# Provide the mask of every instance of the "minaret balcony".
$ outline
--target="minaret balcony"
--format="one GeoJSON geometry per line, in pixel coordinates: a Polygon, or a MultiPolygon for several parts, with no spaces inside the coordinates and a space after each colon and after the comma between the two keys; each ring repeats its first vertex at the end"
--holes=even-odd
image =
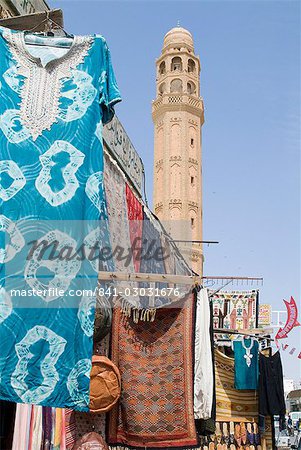
{"type": "Polygon", "coordinates": [[[166,93],[159,96],[152,103],[152,111],[153,115],[164,112],[172,110],[185,109],[197,115],[202,118],[204,113],[203,99],[194,95],[191,95],[187,93],[179,92],[174,93],[166,93]]]}

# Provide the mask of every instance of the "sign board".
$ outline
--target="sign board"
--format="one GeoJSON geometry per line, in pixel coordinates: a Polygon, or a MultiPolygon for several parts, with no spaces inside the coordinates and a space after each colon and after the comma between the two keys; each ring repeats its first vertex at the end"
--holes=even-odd
{"type": "Polygon", "coordinates": [[[111,122],[104,126],[103,131],[103,138],[106,146],[111,154],[118,162],[120,166],[128,177],[139,193],[142,197],[144,167],[141,159],[130,140],[126,132],[118,118],[115,115],[111,122]]]}
{"type": "Polygon", "coordinates": [[[267,304],[261,304],[259,308],[259,313],[258,322],[259,326],[270,326],[271,324],[272,319],[271,314],[271,305],[267,304]]]}
{"type": "Polygon", "coordinates": [[[3,9],[14,13],[13,15],[25,15],[43,11],[49,10],[49,8],[45,0],[1,0],[1,5],[3,9]]]}
{"type": "MultiPolygon", "coordinates": [[[[16,30],[29,30],[34,28],[37,31],[44,31],[45,27],[46,11],[42,12],[37,12],[32,14],[22,15],[13,16],[0,19],[0,26],[1,26],[16,30]]],[[[63,14],[61,9],[56,9],[48,12],[49,18],[53,20],[57,24],[63,28],[63,14]]],[[[1,16],[1,8],[0,10],[0,18],[1,16]]]]}
{"type": "Polygon", "coordinates": [[[6,9],[4,9],[4,7],[0,2],[0,20],[2,19],[6,19],[12,16],[11,12],[6,9]]]}
{"type": "Polygon", "coordinates": [[[20,14],[30,14],[35,12],[44,11],[49,9],[45,1],[43,0],[12,0],[16,8],[20,14]]]}

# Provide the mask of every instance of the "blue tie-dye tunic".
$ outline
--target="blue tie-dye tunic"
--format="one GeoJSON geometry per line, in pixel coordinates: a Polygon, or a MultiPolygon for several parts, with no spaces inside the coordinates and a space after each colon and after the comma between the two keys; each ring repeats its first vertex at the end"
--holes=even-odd
{"type": "Polygon", "coordinates": [[[103,166],[102,125],[111,119],[114,113],[113,106],[120,98],[111,64],[109,50],[102,36],[75,36],[72,40],[24,34],[0,27],[0,263],[0,398],[4,400],[89,411],[89,377],[91,365],[95,295],[85,294],[86,290],[96,288],[98,265],[97,259],[83,257],[80,252],[74,258],[74,250],[82,244],[91,249],[96,236],[104,237],[104,228],[96,225],[100,219],[106,224],[106,208],[103,187],[103,166]],[[45,242],[52,247],[42,255],[36,245],[45,242]],[[51,248],[56,250],[51,256],[51,248]]]}

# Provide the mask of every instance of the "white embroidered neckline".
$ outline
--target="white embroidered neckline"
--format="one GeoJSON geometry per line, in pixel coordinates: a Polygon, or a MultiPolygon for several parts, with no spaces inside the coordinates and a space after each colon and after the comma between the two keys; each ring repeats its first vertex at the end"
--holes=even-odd
{"type": "Polygon", "coordinates": [[[251,343],[249,347],[246,346],[243,338],[242,341],[242,345],[245,350],[245,353],[244,357],[247,367],[250,367],[252,362],[253,355],[251,353],[251,348],[252,350],[254,343],[254,341],[251,337],[251,343]]]}
{"type": "Polygon", "coordinates": [[[50,130],[51,126],[58,120],[59,112],[59,103],[61,91],[61,79],[71,77],[71,71],[83,62],[94,40],[93,36],[75,36],[71,46],[66,54],[50,61],[43,67],[39,58],[35,57],[27,50],[23,33],[13,33],[9,31],[3,34],[9,45],[9,48],[17,65],[18,74],[24,77],[24,82],[21,89],[20,115],[22,123],[32,135],[34,141],[41,135],[44,130],[50,130]]]}

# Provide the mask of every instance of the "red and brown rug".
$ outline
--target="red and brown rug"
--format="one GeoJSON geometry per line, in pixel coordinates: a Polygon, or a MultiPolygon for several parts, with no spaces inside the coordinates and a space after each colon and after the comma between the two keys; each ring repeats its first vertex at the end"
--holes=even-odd
{"type": "Polygon", "coordinates": [[[120,369],[122,381],[122,395],[119,404],[110,413],[108,433],[108,440],[111,446],[117,445],[127,447],[149,447],[153,448],[172,447],[184,448],[196,446],[197,442],[193,411],[193,358],[194,336],[194,300],[192,295],[186,299],[183,308],[164,308],[157,310],[155,322],[141,322],[135,323],[123,314],[120,308],[114,309],[112,335],[112,360],[120,369]]]}

